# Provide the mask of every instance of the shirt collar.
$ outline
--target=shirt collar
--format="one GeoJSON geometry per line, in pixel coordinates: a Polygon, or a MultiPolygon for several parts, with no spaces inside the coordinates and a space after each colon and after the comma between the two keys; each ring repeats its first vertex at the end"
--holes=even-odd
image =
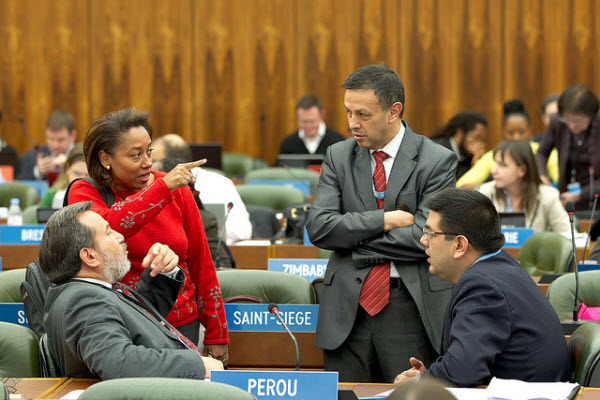
{"type": "Polygon", "coordinates": [[[323,138],[325,136],[326,128],[326,124],[322,121],[321,121],[318,129],[317,134],[314,138],[310,139],[306,138],[304,129],[299,129],[298,134],[300,139],[305,140],[314,140],[323,138]]]}
{"type": "Polygon", "coordinates": [[[399,131],[392,140],[385,145],[382,149],[376,150],[370,150],[371,155],[376,151],[382,151],[386,153],[391,159],[395,158],[398,152],[402,142],[405,132],[406,128],[405,128],[403,123],[402,123],[399,131]]]}
{"type": "Polygon", "coordinates": [[[83,281],[91,283],[100,285],[106,287],[110,289],[112,288],[112,284],[108,283],[109,282],[99,280],[94,278],[80,277],[75,277],[70,279],[74,280],[83,281]]]}

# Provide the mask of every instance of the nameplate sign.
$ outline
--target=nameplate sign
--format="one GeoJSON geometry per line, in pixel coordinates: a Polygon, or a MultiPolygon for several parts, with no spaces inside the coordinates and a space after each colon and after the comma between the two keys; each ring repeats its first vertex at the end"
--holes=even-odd
{"type": "MultiPolygon", "coordinates": [[[[275,315],[271,314],[268,310],[268,304],[224,304],[225,312],[228,325],[229,331],[252,331],[281,332],[286,331],[275,315]]],[[[315,332],[319,306],[317,305],[304,305],[280,304],[279,309],[281,316],[292,332],[315,332]]]]}
{"type": "Polygon", "coordinates": [[[283,272],[300,276],[312,282],[315,278],[324,277],[328,259],[268,259],[268,270],[283,272]]]}
{"type": "Polygon", "coordinates": [[[534,234],[534,230],[530,228],[503,228],[502,231],[505,237],[505,242],[504,247],[522,247],[523,243],[531,236],[534,234]]]}
{"type": "Polygon", "coordinates": [[[585,262],[587,263],[578,263],[578,270],[579,272],[596,270],[600,270],[600,264],[596,263],[591,263],[585,262]]]}
{"type": "Polygon", "coordinates": [[[260,180],[254,179],[250,181],[250,184],[271,185],[275,185],[289,187],[293,187],[300,190],[307,198],[310,194],[310,181],[306,180],[260,180]]]}
{"type": "Polygon", "coordinates": [[[13,245],[30,244],[40,244],[43,235],[44,225],[30,225],[14,226],[2,225],[0,228],[0,244],[9,244],[13,245]]]}
{"type": "Polygon", "coordinates": [[[290,400],[312,400],[316,399],[337,400],[338,378],[338,372],[271,371],[222,371],[216,370],[211,372],[211,382],[218,382],[228,384],[239,388],[252,394],[259,400],[273,399],[290,400]]]}
{"type": "Polygon", "coordinates": [[[0,303],[0,321],[12,323],[29,327],[25,312],[23,303],[0,303]]]}

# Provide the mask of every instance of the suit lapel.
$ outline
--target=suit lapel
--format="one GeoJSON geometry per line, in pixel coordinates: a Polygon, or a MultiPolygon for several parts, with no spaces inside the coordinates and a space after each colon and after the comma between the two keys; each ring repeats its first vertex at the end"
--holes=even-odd
{"type": "Polygon", "coordinates": [[[384,199],[384,210],[395,210],[396,200],[401,190],[412,173],[417,163],[414,159],[417,155],[417,135],[406,124],[406,129],[400,147],[396,156],[389,176],[387,181],[385,198],[384,199]]]}
{"type": "Polygon", "coordinates": [[[361,198],[363,204],[367,210],[376,209],[378,208],[376,200],[373,194],[373,182],[372,178],[370,154],[369,150],[356,145],[355,150],[355,155],[352,167],[352,171],[356,185],[356,189],[360,198],[361,198]]]}

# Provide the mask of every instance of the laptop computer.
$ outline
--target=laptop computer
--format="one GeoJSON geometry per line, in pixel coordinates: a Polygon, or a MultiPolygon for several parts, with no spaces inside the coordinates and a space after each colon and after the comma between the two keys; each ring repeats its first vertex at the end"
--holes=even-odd
{"type": "Polygon", "coordinates": [[[192,156],[194,161],[206,158],[208,162],[202,166],[205,167],[217,169],[222,170],[222,163],[221,159],[222,153],[222,143],[194,143],[189,145],[191,150],[192,156]]]}
{"type": "Polygon", "coordinates": [[[501,228],[525,228],[526,224],[525,213],[523,212],[500,212],[499,215],[501,222],[501,228]]]}
{"type": "Polygon", "coordinates": [[[320,154],[279,154],[277,157],[277,165],[280,166],[295,167],[302,168],[306,168],[310,165],[315,165],[320,166],[324,159],[324,155],[320,154]]]}

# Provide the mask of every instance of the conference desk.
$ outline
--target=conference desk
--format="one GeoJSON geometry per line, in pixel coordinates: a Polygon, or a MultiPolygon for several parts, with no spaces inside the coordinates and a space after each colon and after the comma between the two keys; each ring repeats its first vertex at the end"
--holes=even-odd
{"type": "MultiPolygon", "coordinates": [[[[16,394],[21,395],[23,399],[58,399],[75,390],[84,390],[100,380],[94,379],[54,378],[14,378],[15,382],[16,394]]],[[[393,385],[387,384],[349,383],[342,382],[337,385],[341,389],[347,389],[351,390],[359,397],[369,397],[391,389],[393,385]]],[[[600,400],[600,389],[583,387],[576,396],[576,400],[600,400]]]]}
{"type": "Polygon", "coordinates": [[[36,259],[39,253],[39,245],[12,245],[0,244],[0,255],[2,263],[2,270],[16,269],[21,268],[26,268],[28,264],[36,259]]]}

